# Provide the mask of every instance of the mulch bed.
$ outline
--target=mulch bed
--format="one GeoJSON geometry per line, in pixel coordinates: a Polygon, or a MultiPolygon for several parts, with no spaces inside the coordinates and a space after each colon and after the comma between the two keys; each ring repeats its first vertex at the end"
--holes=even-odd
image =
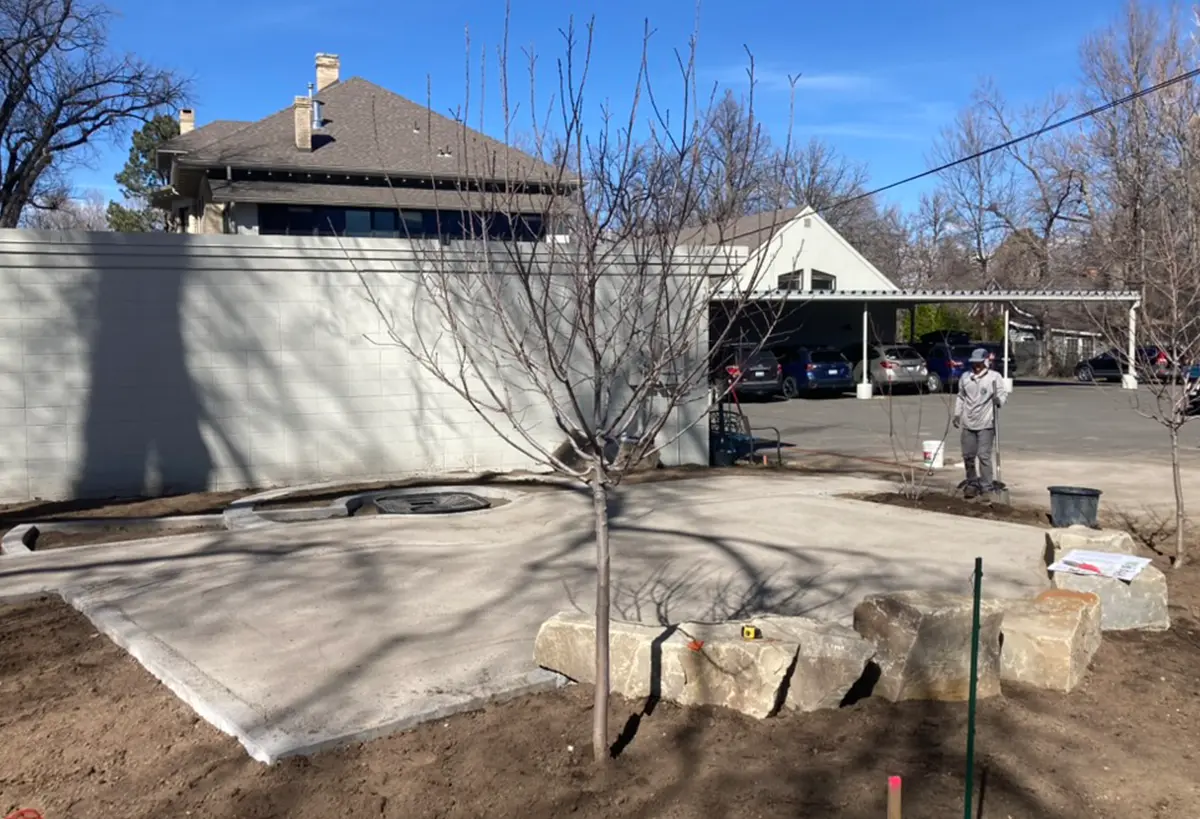
{"type": "MultiPolygon", "coordinates": [[[[430,724],[384,739],[267,768],[248,759],[236,742],[212,729],[69,607],[50,599],[0,608],[0,814],[30,806],[51,817],[204,817],[208,819],[370,817],[583,817],[653,817],[711,819],[824,817],[878,819],[883,815],[887,776],[903,776],[905,819],[961,816],[966,709],[959,704],[861,702],[840,710],[757,721],[717,709],[683,709],[664,703],[637,721],[629,747],[601,773],[593,770],[589,747],[591,690],[584,685],[528,697],[430,724]]],[[[1200,573],[1187,567],[1171,574],[1174,629],[1160,634],[1107,635],[1085,686],[1070,697],[1014,688],[980,706],[977,745],[985,818],[1194,819],[1200,793],[1200,573]]],[[[633,723],[643,704],[617,700],[612,709],[612,736],[633,723]]]]}

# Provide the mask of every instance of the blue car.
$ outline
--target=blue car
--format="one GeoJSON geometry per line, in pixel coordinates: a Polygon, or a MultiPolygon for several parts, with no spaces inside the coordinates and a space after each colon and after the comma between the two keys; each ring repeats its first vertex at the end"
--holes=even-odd
{"type": "Polygon", "coordinates": [[[840,351],[832,348],[798,348],[775,349],[775,354],[781,365],[781,391],[784,397],[790,399],[802,394],[815,395],[832,395],[855,389],[851,363],[840,351]]]}
{"type": "Polygon", "coordinates": [[[928,392],[951,391],[955,390],[961,377],[970,370],[969,359],[973,351],[980,348],[985,349],[989,355],[989,366],[998,372],[1004,373],[1004,356],[1003,345],[993,342],[974,342],[966,344],[937,343],[932,346],[926,356],[927,375],[925,387],[928,392]]]}

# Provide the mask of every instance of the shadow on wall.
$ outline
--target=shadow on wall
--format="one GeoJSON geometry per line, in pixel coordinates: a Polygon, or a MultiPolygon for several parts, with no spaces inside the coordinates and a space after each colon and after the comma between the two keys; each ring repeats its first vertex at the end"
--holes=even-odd
{"type": "Polygon", "coordinates": [[[100,269],[89,315],[83,316],[90,340],[89,368],[90,382],[83,428],[83,457],[72,493],[77,497],[118,494],[150,495],[207,490],[215,462],[200,432],[204,409],[188,369],[182,331],[181,301],[187,272],[176,270],[135,269],[100,269]]]}

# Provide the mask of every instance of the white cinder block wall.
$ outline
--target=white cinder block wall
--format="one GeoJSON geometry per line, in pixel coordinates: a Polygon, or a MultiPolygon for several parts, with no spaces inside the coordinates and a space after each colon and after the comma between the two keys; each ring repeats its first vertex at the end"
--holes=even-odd
{"type": "MultiPolygon", "coordinates": [[[[353,480],[436,472],[532,469],[538,466],[503,440],[467,403],[394,346],[374,344],[363,336],[385,339],[380,313],[367,302],[359,271],[393,283],[381,293],[396,318],[410,318],[415,288],[413,247],[404,240],[353,240],[244,236],[137,235],[0,231],[0,499],[61,498],[280,485],[323,480],[353,480]]],[[[699,401],[670,422],[666,431],[690,429],[662,454],[667,464],[707,461],[707,424],[695,422],[703,409],[699,401]]],[[[551,447],[562,438],[548,407],[533,405],[524,422],[551,447]]]]}

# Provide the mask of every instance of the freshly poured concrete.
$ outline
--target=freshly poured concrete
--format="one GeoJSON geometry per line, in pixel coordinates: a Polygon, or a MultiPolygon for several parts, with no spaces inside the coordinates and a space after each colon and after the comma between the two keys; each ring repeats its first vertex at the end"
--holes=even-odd
{"type": "MultiPolygon", "coordinates": [[[[564,491],[541,491],[496,510],[434,518],[379,516],[231,532],[185,535],[128,545],[84,547],[0,559],[0,599],[59,590],[212,723],[238,737],[254,757],[264,761],[386,732],[478,704],[483,699],[556,683],[532,664],[532,644],[540,622],[563,608],[593,609],[593,545],[589,495],[564,491]]],[[[868,481],[763,475],[630,486],[613,502],[613,616],[648,622],[730,618],[761,612],[801,614],[848,623],[854,606],[868,593],[931,588],[969,594],[973,559],[983,556],[987,596],[1018,597],[1046,587],[1042,531],[1028,527],[943,516],[829,497],[832,493],[879,488],[868,481]]]]}

